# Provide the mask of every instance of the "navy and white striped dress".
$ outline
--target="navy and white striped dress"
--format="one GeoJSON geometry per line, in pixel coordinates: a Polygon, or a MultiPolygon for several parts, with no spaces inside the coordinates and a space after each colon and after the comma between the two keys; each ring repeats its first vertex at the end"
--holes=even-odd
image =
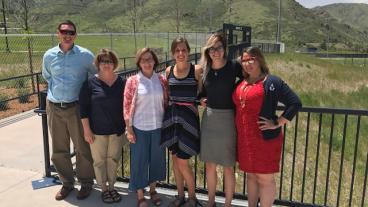
{"type": "Polygon", "coordinates": [[[197,93],[197,81],[195,78],[195,70],[194,65],[191,65],[189,73],[185,78],[180,79],[175,77],[173,72],[174,66],[171,67],[168,77],[169,91],[169,106],[165,112],[162,128],[161,146],[170,148],[172,146],[177,143],[180,150],[192,156],[198,154],[200,149],[200,132],[198,110],[195,104],[197,93]]]}

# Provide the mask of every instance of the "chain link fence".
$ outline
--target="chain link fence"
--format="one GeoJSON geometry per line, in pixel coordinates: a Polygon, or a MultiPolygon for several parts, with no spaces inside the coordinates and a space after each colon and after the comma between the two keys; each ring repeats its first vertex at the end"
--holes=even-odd
{"type": "MultiPolygon", "coordinates": [[[[38,91],[45,89],[46,85],[41,75],[43,54],[49,49],[57,45],[58,41],[56,34],[10,34],[6,35],[0,35],[0,119],[28,110],[35,108],[38,104],[37,95],[38,91]]],[[[191,53],[198,53],[208,37],[210,33],[113,33],[103,34],[78,34],[76,44],[89,49],[95,54],[102,48],[108,48],[116,52],[120,60],[118,71],[123,71],[135,69],[135,54],[138,49],[144,47],[151,47],[157,54],[160,62],[166,62],[171,59],[171,54],[170,49],[172,40],[179,36],[184,37],[188,40],[191,48],[191,53]]]]}
{"type": "MultiPolygon", "coordinates": [[[[201,46],[205,43],[209,33],[128,33],[109,33],[107,34],[79,34],[76,40],[76,44],[83,46],[96,53],[102,48],[109,48],[117,53],[121,60],[120,70],[125,70],[134,67],[134,57],[137,49],[147,46],[153,48],[159,57],[161,61],[171,57],[170,48],[172,40],[179,36],[185,37],[189,42],[193,52],[199,51],[201,46]]],[[[27,35],[10,34],[6,35],[0,35],[0,80],[6,78],[22,75],[30,74],[41,71],[42,58],[44,53],[50,48],[54,47],[58,44],[58,40],[56,34],[33,34],[27,35]]]]}
{"type": "MultiPolygon", "coordinates": [[[[31,109],[36,107],[38,103],[36,95],[38,92],[37,86],[41,87],[41,91],[45,86],[45,82],[40,74],[42,69],[42,59],[45,52],[59,43],[56,34],[9,34],[7,35],[0,35],[0,119],[31,109]]],[[[76,44],[89,49],[95,54],[102,48],[108,48],[116,52],[120,60],[120,63],[117,72],[132,70],[136,68],[135,63],[135,55],[138,48],[149,47],[153,49],[159,58],[159,62],[164,62],[168,63],[172,58],[171,53],[171,43],[177,36],[185,37],[189,42],[191,49],[191,54],[198,54],[211,33],[110,33],[95,33],[93,34],[78,34],[76,44]]],[[[279,46],[271,43],[255,42],[251,44],[259,47],[266,52],[277,52],[279,46]]]]}

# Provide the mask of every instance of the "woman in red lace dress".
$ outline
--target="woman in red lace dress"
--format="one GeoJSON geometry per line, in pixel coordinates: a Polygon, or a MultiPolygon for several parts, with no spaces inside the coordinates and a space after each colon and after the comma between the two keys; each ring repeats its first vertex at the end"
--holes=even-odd
{"type": "Polygon", "coordinates": [[[233,98],[236,108],[237,146],[237,157],[240,169],[247,173],[247,189],[249,206],[253,207],[257,206],[258,198],[262,207],[272,206],[276,193],[276,185],[274,177],[275,173],[279,172],[279,164],[283,141],[282,126],[292,119],[301,107],[301,102],[297,95],[278,77],[269,74],[269,70],[264,57],[260,49],[255,47],[245,49],[242,55],[241,60],[244,76],[244,80],[238,85],[233,94],[233,98]],[[284,103],[285,109],[280,117],[276,115],[276,109],[278,102],[284,103]]]}

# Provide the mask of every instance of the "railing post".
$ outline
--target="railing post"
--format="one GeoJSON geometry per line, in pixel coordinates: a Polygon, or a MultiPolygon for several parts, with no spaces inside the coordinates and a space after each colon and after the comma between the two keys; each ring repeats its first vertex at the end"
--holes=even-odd
{"type": "Polygon", "coordinates": [[[123,58],[123,61],[124,71],[126,71],[126,58],[123,58]]]}
{"type": "MultiPolygon", "coordinates": [[[[44,157],[45,177],[51,177],[50,157],[49,146],[48,126],[47,121],[47,115],[46,113],[42,113],[42,122],[43,138],[44,156],[44,157]]],[[[40,94],[40,99],[39,97],[40,102],[39,109],[45,112],[46,110],[46,101],[47,91],[41,91],[40,94]]]]}
{"type": "Polygon", "coordinates": [[[113,50],[113,36],[111,32],[110,35],[110,50],[113,50]]]}

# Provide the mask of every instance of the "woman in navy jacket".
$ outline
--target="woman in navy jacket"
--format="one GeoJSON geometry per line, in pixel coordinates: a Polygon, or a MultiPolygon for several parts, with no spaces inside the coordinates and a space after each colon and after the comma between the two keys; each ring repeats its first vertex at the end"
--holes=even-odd
{"type": "Polygon", "coordinates": [[[233,94],[233,100],[236,106],[237,149],[237,157],[240,169],[247,173],[247,187],[249,206],[256,207],[259,198],[261,206],[272,206],[276,192],[276,185],[274,177],[275,173],[279,172],[279,165],[283,140],[282,127],[294,117],[302,105],[299,98],[288,86],[285,82],[278,77],[269,74],[269,70],[264,57],[260,49],[255,47],[249,47],[242,53],[241,60],[244,75],[244,79],[237,87],[233,94]],[[276,116],[276,107],[279,102],[285,105],[285,109],[280,116],[276,116]]]}

